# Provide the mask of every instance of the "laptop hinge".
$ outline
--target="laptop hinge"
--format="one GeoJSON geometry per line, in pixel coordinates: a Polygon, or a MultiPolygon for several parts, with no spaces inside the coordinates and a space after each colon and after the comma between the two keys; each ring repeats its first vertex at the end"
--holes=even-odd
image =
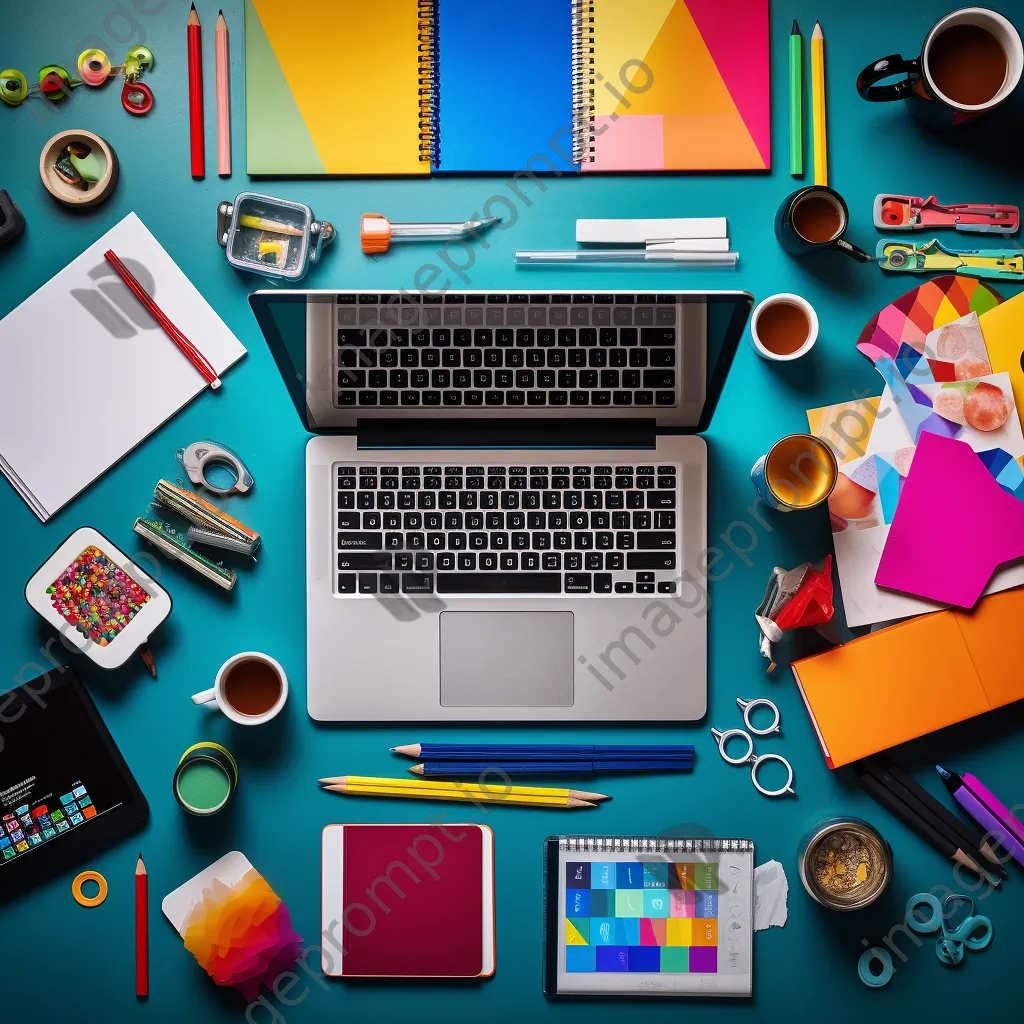
{"type": "Polygon", "coordinates": [[[512,449],[536,448],[609,449],[654,448],[657,442],[655,419],[619,420],[587,419],[528,419],[509,421],[464,418],[431,420],[379,419],[359,421],[357,428],[358,447],[362,449],[414,448],[437,449],[493,448],[512,449]]]}

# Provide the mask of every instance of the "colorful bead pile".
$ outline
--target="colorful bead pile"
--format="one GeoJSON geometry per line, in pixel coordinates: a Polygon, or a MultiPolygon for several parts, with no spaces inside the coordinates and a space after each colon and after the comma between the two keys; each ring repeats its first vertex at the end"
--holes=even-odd
{"type": "Polygon", "coordinates": [[[104,648],[119,634],[150,599],[150,595],[96,547],[87,547],[47,590],[54,608],[69,624],[104,648]]]}

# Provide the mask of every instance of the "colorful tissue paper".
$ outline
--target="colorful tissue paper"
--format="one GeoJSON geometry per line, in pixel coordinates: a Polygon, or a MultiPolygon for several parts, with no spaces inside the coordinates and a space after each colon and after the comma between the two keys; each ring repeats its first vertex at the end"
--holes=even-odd
{"type": "Polygon", "coordinates": [[[215,878],[202,889],[202,899],[192,907],[183,934],[185,946],[217,985],[235,988],[250,1002],[258,996],[261,986],[271,989],[280,974],[292,968],[301,954],[303,939],[293,931],[288,908],[255,869],[250,868],[236,884],[229,885],[215,878]]]}

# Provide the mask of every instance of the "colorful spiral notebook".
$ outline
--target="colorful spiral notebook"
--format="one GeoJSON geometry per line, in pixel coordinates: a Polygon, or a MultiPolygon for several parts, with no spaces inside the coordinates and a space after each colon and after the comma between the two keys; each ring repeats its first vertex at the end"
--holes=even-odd
{"type": "Polygon", "coordinates": [[[547,996],[632,996],[641,995],[749,997],[752,993],[752,918],[753,843],[744,839],[710,839],[555,836],[546,840],[544,897],[546,918],[543,989],[547,996]]]}
{"type": "Polygon", "coordinates": [[[412,175],[454,172],[688,171],[765,170],[770,169],[769,0],[540,0],[518,0],[513,4],[475,0],[331,0],[245,0],[247,172],[252,175],[412,175]]]}
{"type": "Polygon", "coordinates": [[[491,976],[495,967],[493,832],[489,827],[475,824],[348,824],[327,826],[323,831],[322,927],[324,936],[322,966],[325,975],[345,978],[442,977],[467,978],[491,976]]]}

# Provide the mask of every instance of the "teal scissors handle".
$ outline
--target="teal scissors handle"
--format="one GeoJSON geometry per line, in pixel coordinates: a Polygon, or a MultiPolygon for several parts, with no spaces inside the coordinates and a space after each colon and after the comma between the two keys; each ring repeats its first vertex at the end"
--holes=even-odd
{"type": "Polygon", "coordinates": [[[961,943],[971,950],[983,950],[991,943],[993,936],[993,927],[990,919],[983,915],[977,915],[966,918],[953,932],[946,932],[947,938],[953,941],[961,943]]]}
{"type": "Polygon", "coordinates": [[[941,930],[943,923],[943,907],[935,896],[929,893],[920,893],[910,898],[907,904],[905,915],[908,926],[914,931],[920,934],[931,934],[941,930]],[[919,911],[926,912],[919,917],[919,911]]]}

